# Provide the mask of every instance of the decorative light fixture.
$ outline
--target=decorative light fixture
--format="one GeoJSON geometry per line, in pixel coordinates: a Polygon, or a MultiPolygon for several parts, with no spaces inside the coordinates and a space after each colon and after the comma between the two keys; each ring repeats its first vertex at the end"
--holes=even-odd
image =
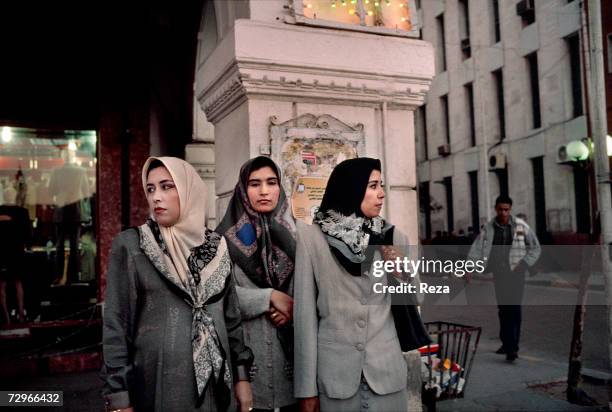
{"type": "Polygon", "coordinates": [[[5,126],[2,128],[1,137],[3,143],[7,143],[11,141],[12,139],[12,132],[10,127],[6,126],[5,126]]]}
{"type": "Polygon", "coordinates": [[[589,149],[587,145],[583,141],[579,140],[574,140],[566,145],[566,151],[569,158],[573,161],[583,161],[589,159],[589,149]]]}
{"type": "Polygon", "coordinates": [[[73,151],[73,152],[77,151],[77,146],[74,140],[70,140],[68,146],[68,150],[73,151]]]}

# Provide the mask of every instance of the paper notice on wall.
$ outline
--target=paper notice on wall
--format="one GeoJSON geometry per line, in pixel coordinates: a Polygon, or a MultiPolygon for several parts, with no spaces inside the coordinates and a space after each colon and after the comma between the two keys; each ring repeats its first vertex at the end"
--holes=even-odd
{"type": "Polygon", "coordinates": [[[301,220],[307,224],[311,224],[323,197],[328,179],[321,177],[308,177],[305,176],[297,178],[295,187],[292,192],[292,197],[291,197],[293,217],[297,220],[301,220]]]}

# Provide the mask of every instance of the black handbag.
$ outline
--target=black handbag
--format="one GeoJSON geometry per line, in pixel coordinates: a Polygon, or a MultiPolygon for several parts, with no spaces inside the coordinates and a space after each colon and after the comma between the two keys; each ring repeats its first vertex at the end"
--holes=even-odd
{"type": "MultiPolygon", "coordinates": [[[[392,295],[392,303],[391,310],[393,317],[395,326],[402,351],[405,352],[425,346],[432,342],[422,321],[415,296],[409,292],[402,294],[396,294],[392,295]]],[[[392,275],[387,276],[389,285],[397,286],[401,283],[392,275]]]]}

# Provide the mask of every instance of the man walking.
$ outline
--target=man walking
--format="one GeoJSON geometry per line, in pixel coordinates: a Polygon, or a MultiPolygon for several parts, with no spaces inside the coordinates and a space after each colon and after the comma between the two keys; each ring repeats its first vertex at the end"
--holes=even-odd
{"type": "Polygon", "coordinates": [[[518,356],[521,322],[521,310],[526,270],[537,262],[541,251],[540,245],[535,234],[524,220],[511,215],[512,199],[508,196],[502,196],[497,197],[495,204],[496,217],[486,224],[472,245],[468,255],[469,260],[485,260],[488,264],[486,271],[493,272],[496,297],[498,305],[498,314],[500,325],[500,337],[502,345],[495,353],[506,354],[507,361],[515,361],[518,356]]]}

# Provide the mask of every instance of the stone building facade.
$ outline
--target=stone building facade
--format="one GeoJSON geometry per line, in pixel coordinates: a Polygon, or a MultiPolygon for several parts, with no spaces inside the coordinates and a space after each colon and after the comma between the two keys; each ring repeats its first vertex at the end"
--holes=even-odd
{"type": "Polygon", "coordinates": [[[513,212],[525,214],[539,234],[550,233],[558,238],[580,238],[591,229],[590,196],[587,171],[582,167],[562,162],[558,154],[568,142],[588,137],[585,93],[583,28],[586,23],[581,1],[553,0],[463,0],[457,1],[432,0],[420,2],[421,38],[433,44],[436,50],[436,74],[424,105],[416,115],[418,173],[422,204],[430,205],[421,209],[421,238],[429,237],[438,230],[453,232],[472,226],[477,229],[493,215],[494,199],[505,191],[514,199],[513,212]]]}

